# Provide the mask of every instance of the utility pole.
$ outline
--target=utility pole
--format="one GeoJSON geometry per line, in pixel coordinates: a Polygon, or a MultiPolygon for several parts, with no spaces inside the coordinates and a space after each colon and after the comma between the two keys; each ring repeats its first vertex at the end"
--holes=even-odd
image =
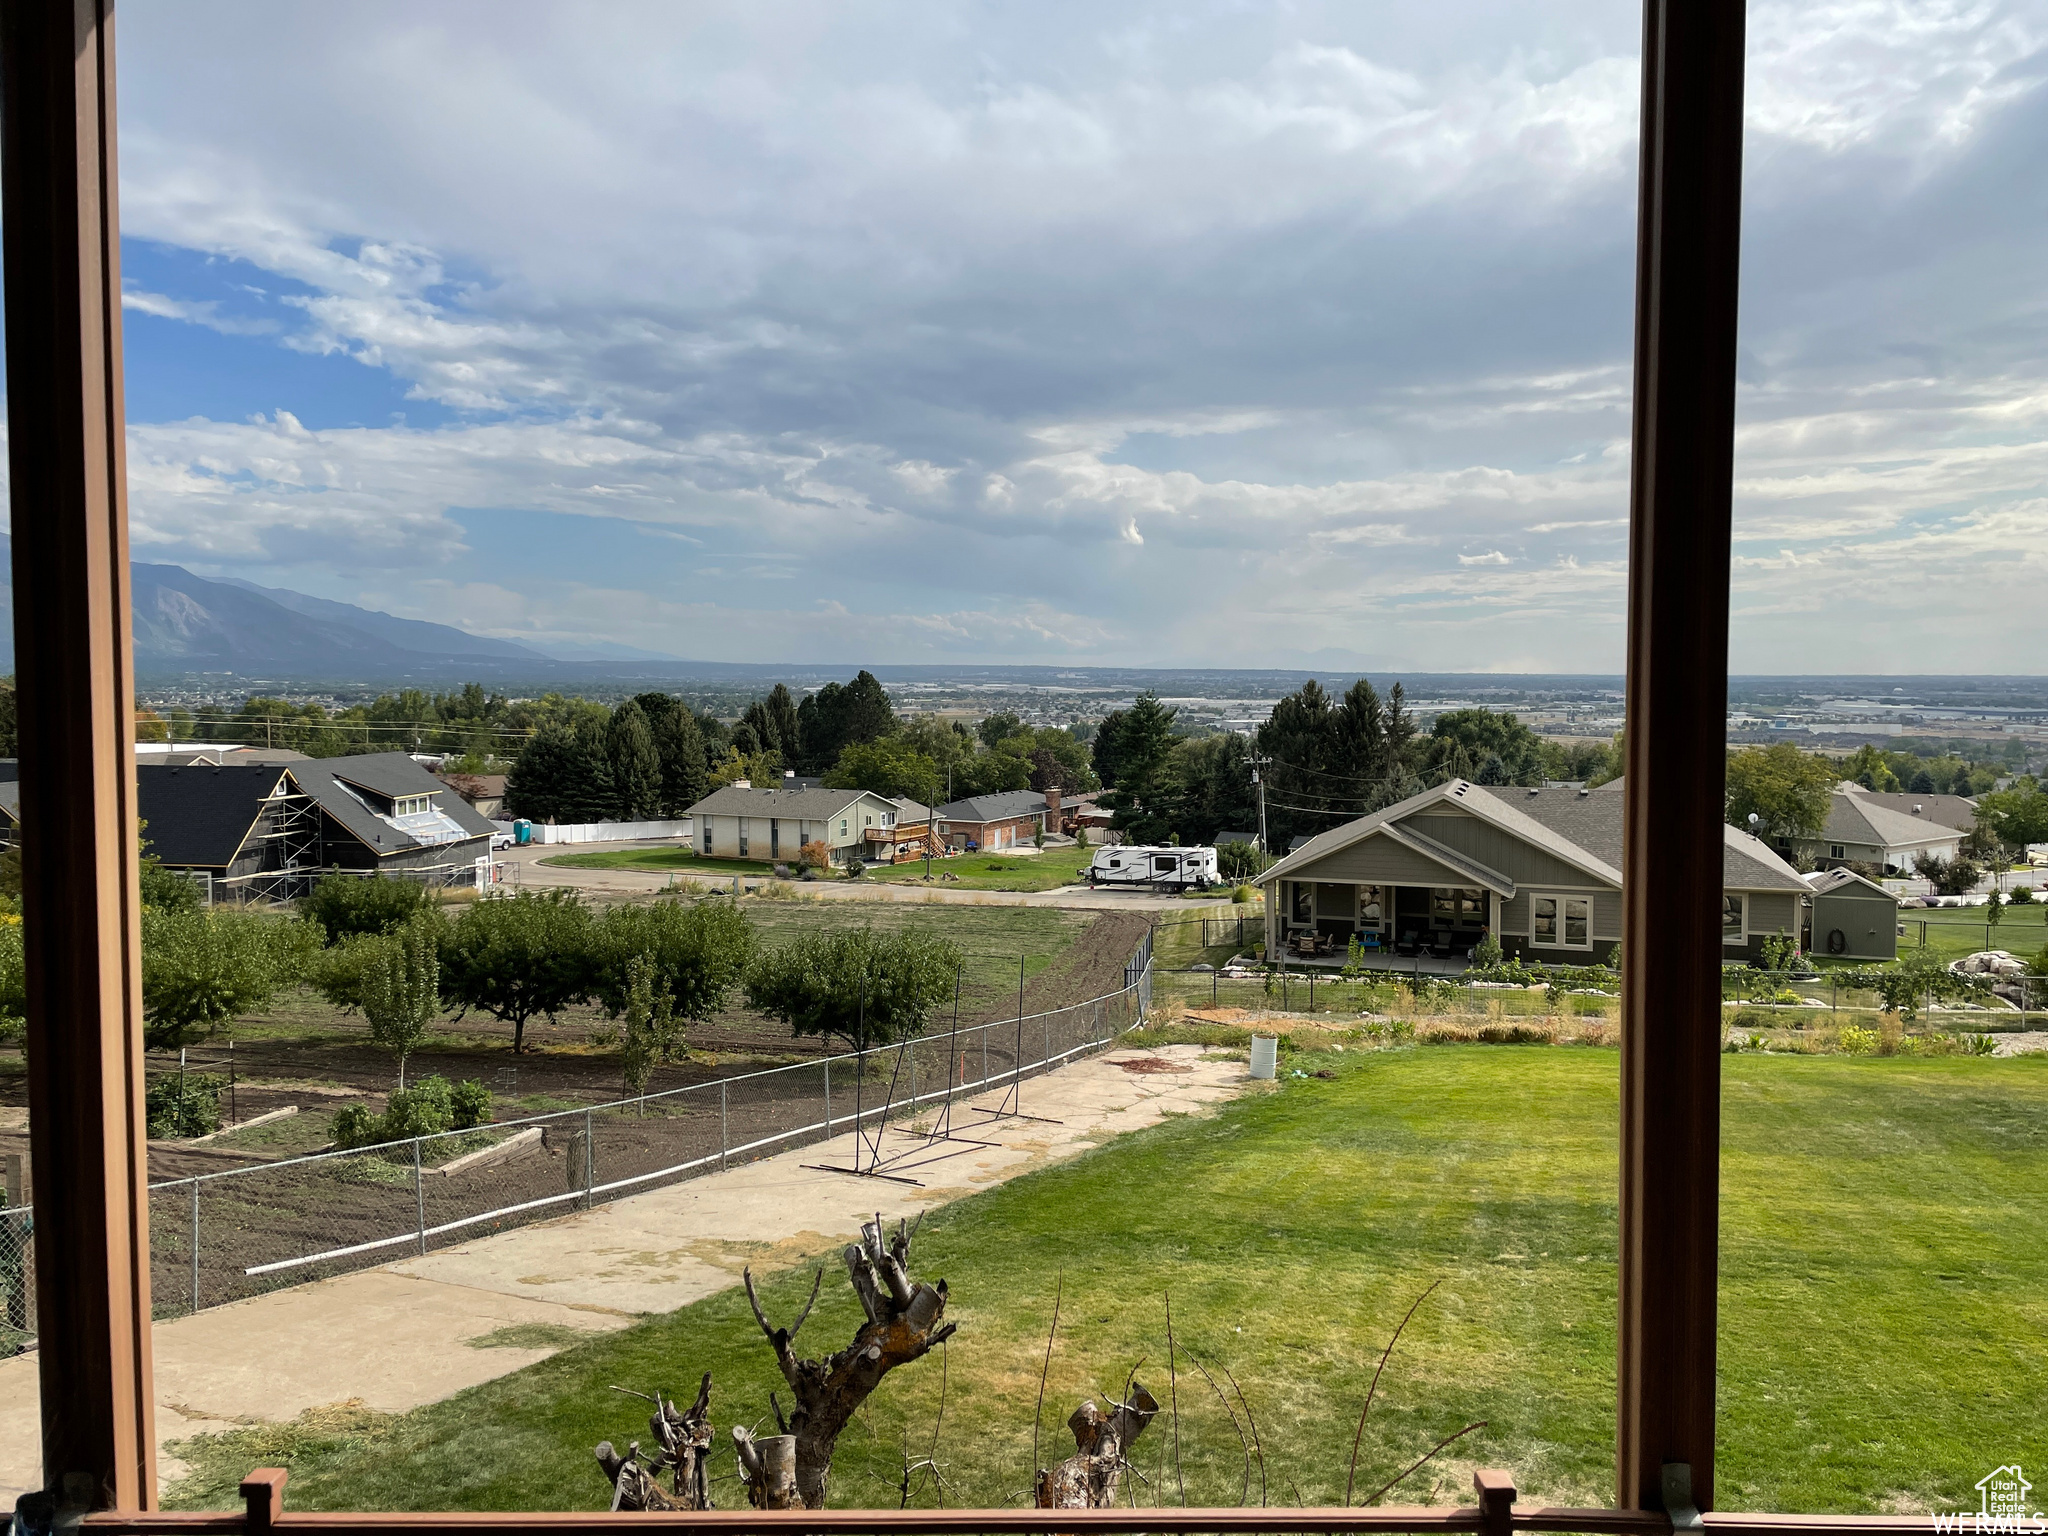
{"type": "Polygon", "coordinates": [[[1266,786],[1261,769],[1273,761],[1272,757],[1254,752],[1248,755],[1247,760],[1251,766],[1251,778],[1258,791],[1259,810],[1258,847],[1262,854],[1268,853],[1266,805],[1266,786]]]}

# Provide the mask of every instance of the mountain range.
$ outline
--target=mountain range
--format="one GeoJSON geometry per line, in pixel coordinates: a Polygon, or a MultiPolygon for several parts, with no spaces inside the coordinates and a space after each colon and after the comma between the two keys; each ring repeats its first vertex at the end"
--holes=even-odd
{"type": "MultiPolygon", "coordinates": [[[[136,562],[131,569],[135,663],[138,679],[157,680],[201,674],[325,683],[471,680],[555,684],[590,678],[697,675],[707,668],[676,657],[617,645],[534,645],[472,634],[454,625],[404,618],[351,604],[232,578],[207,579],[178,566],[136,562]]],[[[12,669],[13,633],[11,591],[0,585],[0,671],[12,669]]],[[[10,558],[6,540],[0,538],[0,562],[10,558]]]]}

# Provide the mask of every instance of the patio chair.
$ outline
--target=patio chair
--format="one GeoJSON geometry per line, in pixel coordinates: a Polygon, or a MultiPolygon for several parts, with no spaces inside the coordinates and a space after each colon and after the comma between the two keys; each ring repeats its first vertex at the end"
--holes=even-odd
{"type": "Polygon", "coordinates": [[[1403,930],[1393,950],[1397,955],[1412,956],[1419,954],[1421,946],[1420,936],[1415,929],[1403,930]]]}

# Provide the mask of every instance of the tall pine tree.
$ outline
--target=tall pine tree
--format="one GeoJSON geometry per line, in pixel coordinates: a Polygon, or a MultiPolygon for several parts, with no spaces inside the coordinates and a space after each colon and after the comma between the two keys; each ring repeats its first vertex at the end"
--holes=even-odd
{"type": "Polygon", "coordinates": [[[576,741],[570,728],[557,721],[542,724],[525,744],[507,776],[503,804],[507,815],[538,822],[560,820],[564,797],[576,772],[576,741]]]}
{"type": "Polygon", "coordinates": [[[653,740],[661,771],[662,816],[676,819],[687,814],[691,806],[704,797],[707,785],[707,761],[704,743],[695,718],[687,709],[677,707],[654,723],[653,740]]]}
{"type": "Polygon", "coordinates": [[[615,820],[638,821],[655,818],[660,809],[662,797],[661,765],[645,715],[637,702],[629,699],[615,709],[606,731],[605,752],[611,775],[615,820]]]}
{"type": "Polygon", "coordinates": [[[613,818],[617,799],[614,787],[607,745],[608,723],[587,717],[577,722],[572,743],[572,757],[557,819],[569,823],[594,823],[613,818]]]}

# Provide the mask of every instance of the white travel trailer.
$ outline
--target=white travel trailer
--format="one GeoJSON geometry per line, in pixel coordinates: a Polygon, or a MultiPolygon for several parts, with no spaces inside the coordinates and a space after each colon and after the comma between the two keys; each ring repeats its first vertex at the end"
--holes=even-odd
{"type": "Polygon", "coordinates": [[[1186,847],[1114,845],[1097,849],[1087,874],[1090,886],[1109,884],[1144,885],[1174,889],[1205,889],[1220,882],[1216,849],[1208,846],[1186,847]]]}

